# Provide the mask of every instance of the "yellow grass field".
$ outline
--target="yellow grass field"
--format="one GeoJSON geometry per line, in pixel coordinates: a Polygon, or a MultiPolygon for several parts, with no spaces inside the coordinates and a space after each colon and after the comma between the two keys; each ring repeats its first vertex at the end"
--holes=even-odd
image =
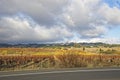
{"type": "Polygon", "coordinates": [[[18,70],[35,69],[52,68],[69,68],[84,67],[88,68],[101,67],[120,67],[120,49],[119,47],[111,48],[101,48],[103,47],[95,48],[65,48],[61,47],[63,48],[0,48],[0,69],[1,71],[8,70],[18,70]]]}

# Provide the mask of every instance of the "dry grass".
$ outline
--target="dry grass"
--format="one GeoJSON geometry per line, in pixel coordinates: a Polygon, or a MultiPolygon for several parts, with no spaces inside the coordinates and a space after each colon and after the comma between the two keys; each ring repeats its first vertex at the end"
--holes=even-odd
{"type": "Polygon", "coordinates": [[[35,69],[52,68],[68,68],[85,67],[92,67],[90,68],[99,67],[120,67],[120,55],[114,54],[97,54],[85,51],[82,51],[78,49],[59,49],[39,48],[11,48],[4,48],[0,49],[1,54],[0,55],[0,70],[16,70],[31,69],[35,69]]]}

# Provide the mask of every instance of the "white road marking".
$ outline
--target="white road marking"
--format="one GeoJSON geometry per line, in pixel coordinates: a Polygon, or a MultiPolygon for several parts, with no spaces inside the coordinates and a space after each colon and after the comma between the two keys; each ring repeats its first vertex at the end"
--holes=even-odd
{"type": "Polygon", "coordinates": [[[22,73],[24,74],[20,73],[16,74],[4,75],[0,75],[0,77],[11,77],[20,76],[33,75],[44,74],[48,74],[61,73],[69,73],[82,72],[98,72],[111,71],[116,71],[120,70],[120,69],[92,69],[90,70],[75,70],[61,71],[53,71],[47,72],[43,72],[29,73],[22,73]]]}

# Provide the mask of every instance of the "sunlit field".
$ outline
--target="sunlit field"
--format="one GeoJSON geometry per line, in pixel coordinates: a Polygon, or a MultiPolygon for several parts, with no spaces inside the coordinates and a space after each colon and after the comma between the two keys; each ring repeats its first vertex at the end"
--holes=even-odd
{"type": "Polygon", "coordinates": [[[60,48],[0,48],[0,69],[1,71],[10,70],[28,70],[28,69],[32,70],[36,69],[53,68],[88,68],[105,67],[120,67],[120,48],[118,47],[111,48],[99,47],[95,47],[85,48],[87,47],[75,48],[74,47],[68,48],[62,47],[60,48]]]}

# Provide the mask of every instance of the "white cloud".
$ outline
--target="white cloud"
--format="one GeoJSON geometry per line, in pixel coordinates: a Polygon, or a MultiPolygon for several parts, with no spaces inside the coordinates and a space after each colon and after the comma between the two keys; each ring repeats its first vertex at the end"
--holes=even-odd
{"type": "Polygon", "coordinates": [[[120,38],[111,37],[113,38],[109,37],[110,38],[97,38],[85,39],[81,39],[77,37],[71,40],[65,42],[79,42],[84,43],[82,42],[91,43],[100,42],[104,43],[113,44],[120,44],[120,38]]]}
{"type": "MultiPolygon", "coordinates": [[[[79,34],[83,37],[98,37],[102,35],[106,32],[107,28],[105,27],[103,19],[102,20],[99,16],[101,15],[97,15],[98,10],[101,8],[100,2],[101,4],[100,0],[72,0],[71,4],[67,7],[65,11],[62,15],[63,15],[61,21],[63,21],[63,23],[67,25],[71,30],[73,30],[79,34]]],[[[61,16],[60,17],[61,19],[61,16]]]]}
{"type": "Polygon", "coordinates": [[[112,44],[120,44],[120,38],[94,38],[89,41],[90,42],[102,42],[112,44]]]}
{"type": "Polygon", "coordinates": [[[69,0],[51,0],[53,1],[47,0],[10,0],[12,1],[5,0],[1,0],[0,3],[0,13],[3,15],[7,14],[8,15],[13,15],[19,12],[21,12],[26,14],[30,16],[37,22],[43,25],[51,25],[56,24],[56,21],[55,20],[57,15],[61,14],[61,11],[62,13],[64,7],[67,5],[68,1],[69,0]]]}
{"type": "Polygon", "coordinates": [[[67,7],[65,12],[63,14],[62,19],[61,21],[68,26],[69,26],[70,29],[76,32],[81,35],[82,38],[91,38],[100,37],[104,35],[108,30],[109,32],[109,28],[114,28],[114,26],[119,26],[120,24],[120,17],[119,19],[120,15],[119,16],[120,12],[120,9],[116,7],[111,8],[108,4],[104,3],[100,0],[72,0],[71,4],[67,7]]]}
{"type": "Polygon", "coordinates": [[[103,4],[99,10],[98,12],[100,13],[98,14],[102,16],[103,19],[104,17],[104,20],[108,23],[106,24],[113,25],[120,25],[120,9],[116,7],[112,7],[112,8],[107,5],[108,4],[103,4]]]}
{"type": "Polygon", "coordinates": [[[106,3],[105,3],[101,0],[51,0],[32,0],[34,1],[28,0],[10,0],[12,1],[5,0],[1,0],[0,3],[0,41],[3,42],[51,42],[68,40],[72,40],[72,38],[77,37],[78,40],[85,41],[100,41],[98,40],[105,41],[101,39],[105,39],[104,36],[109,30],[110,29],[114,28],[114,26],[119,26],[120,24],[120,10],[117,6],[113,7],[111,7],[106,3]],[[17,13],[22,13],[20,14],[17,13]],[[98,39],[96,40],[93,39],[98,39]]]}
{"type": "Polygon", "coordinates": [[[0,28],[0,41],[3,42],[15,42],[13,41],[20,42],[27,42],[25,41],[32,42],[48,42],[55,41],[64,40],[64,38],[68,38],[73,35],[71,34],[73,33],[68,32],[64,26],[60,26],[58,25],[48,28],[44,27],[46,26],[41,26],[33,22],[30,23],[29,21],[31,20],[24,18],[24,19],[20,17],[16,16],[12,17],[5,17],[1,18],[0,23],[0,25],[2,25],[0,28]],[[35,24],[30,24],[33,23],[35,24]]]}

